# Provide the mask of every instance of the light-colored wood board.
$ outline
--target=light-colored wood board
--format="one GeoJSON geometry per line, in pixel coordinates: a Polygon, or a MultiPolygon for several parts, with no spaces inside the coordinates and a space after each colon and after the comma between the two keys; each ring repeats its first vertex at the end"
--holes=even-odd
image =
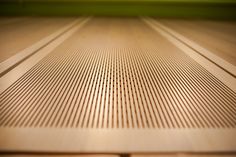
{"type": "Polygon", "coordinates": [[[233,21],[223,21],[191,20],[167,20],[161,19],[157,21],[159,21],[165,25],[166,26],[174,30],[192,40],[196,42],[202,46],[210,50],[210,51],[223,58],[232,64],[236,65],[236,50],[235,52],[236,46],[236,23],[233,21]]]}
{"type": "Polygon", "coordinates": [[[2,62],[7,59],[14,55],[20,51],[30,46],[38,41],[43,38],[51,34],[74,20],[74,18],[43,18],[36,17],[32,18],[28,18],[17,22],[13,22],[9,23],[9,20],[7,19],[3,19],[2,24],[4,20],[8,20],[4,23],[8,23],[10,24],[1,25],[0,35],[1,33],[0,40],[0,62],[2,62]]]}
{"type": "Polygon", "coordinates": [[[0,146],[1,152],[46,152],[97,153],[142,153],[211,152],[231,152],[236,150],[236,142],[232,139],[236,138],[234,113],[236,93],[226,86],[222,82],[193,59],[187,55],[164,37],[149,27],[139,19],[115,19],[99,18],[90,20],[84,27],[73,32],[65,38],[42,54],[37,53],[11,71],[1,79],[1,92],[0,146]]]}
{"type": "Polygon", "coordinates": [[[125,129],[79,129],[67,128],[63,129],[41,128],[0,128],[0,152],[53,152],[88,153],[155,153],[159,152],[163,153],[185,152],[234,152],[236,147],[236,142],[231,139],[236,139],[235,129],[131,129],[133,130],[125,129]]]}
{"type": "Polygon", "coordinates": [[[37,153],[34,155],[26,154],[22,153],[24,154],[10,154],[0,155],[2,157],[119,157],[119,155],[115,155],[99,154],[85,154],[81,155],[71,154],[53,154],[47,155],[47,153],[45,154],[37,154],[37,153]]]}
{"type": "Polygon", "coordinates": [[[210,72],[220,80],[234,91],[236,91],[236,81],[235,77],[236,71],[236,67],[230,63],[219,57],[215,55],[214,54],[203,47],[183,36],[179,34],[173,30],[152,19],[146,18],[148,19],[143,19],[147,24],[155,30],[162,35],[177,47],[180,49],[197,62],[207,70],[210,72]]]}
{"type": "Polygon", "coordinates": [[[198,153],[192,154],[194,153],[175,153],[171,154],[133,154],[129,157],[235,157],[236,155],[235,153],[230,153],[226,154],[222,153],[201,153],[203,154],[198,153]]]}

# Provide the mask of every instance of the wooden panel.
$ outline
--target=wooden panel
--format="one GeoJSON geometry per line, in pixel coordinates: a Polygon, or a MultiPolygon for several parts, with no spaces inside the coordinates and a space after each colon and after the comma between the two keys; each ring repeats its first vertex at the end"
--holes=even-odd
{"type": "Polygon", "coordinates": [[[236,65],[236,55],[235,51],[236,47],[236,38],[235,40],[236,32],[235,30],[236,26],[236,22],[232,21],[223,21],[191,20],[160,20],[162,23],[183,35],[199,44],[208,49],[212,52],[221,57],[229,62],[234,65],[236,65]]]}
{"type": "MultiPolygon", "coordinates": [[[[12,84],[0,93],[0,151],[5,152],[49,152],[100,153],[126,153],[189,152],[225,152],[236,151],[236,141],[231,140],[236,138],[236,105],[236,93],[211,73],[205,69],[197,62],[165,38],[149,27],[139,19],[120,19],[98,18],[90,21],[54,50],[27,70],[12,84]]],[[[8,78],[4,76],[0,83],[3,84],[8,78]]],[[[24,70],[24,65],[20,70],[24,70]]]]}
{"type": "Polygon", "coordinates": [[[194,154],[188,153],[190,154],[184,153],[178,153],[174,154],[150,154],[152,155],[148,154],[133,154],[129,157],[235,157],[236,155],[235,153],[222,154],[222,153],[204,154],[205,153],[201,154],[197,154],[199,153],[194,154]]]}
{"type": "Polygon", "coordinates": [[[125,24],[120,20],[98,20],[94,19],[83,28],[37,64],[5,91],[0,96],[1,104],[0,111],[1,115],[0,126],[29,127],[66,127],[89,128],[235,128],[236,98],[236,94],[193,60],[178,49],[139,20],[127,20],[125,24]]]}
{"type": "Polygon", "coordinates": [[[6,22],[10,19],[6,19],[2,18],[4,19],[0,19],[1,23],[0,24],[1,29],[0,30],[0,62],[2,62],[22,50],[28,47],[37,42],[43,38],[53,33],[67,24],[68,24],[73,21],[73,18],[32,18],[18,19],[13,22],[6,22]],[[5,23],[3,22],[6,21],[5,23]]]}
{"type": "Polygon", "coordinates": [[[59,154],[54,155],[38,154],[34,155],[26,154],[8,154],[4,155],[0,155],[2,157],[119,157],[119,155],[110,155],[96,154],[88,155],[90,154],[86,155],[88,154],[81,155],[71,154],[63,154],[65,155],[59,154]]]}

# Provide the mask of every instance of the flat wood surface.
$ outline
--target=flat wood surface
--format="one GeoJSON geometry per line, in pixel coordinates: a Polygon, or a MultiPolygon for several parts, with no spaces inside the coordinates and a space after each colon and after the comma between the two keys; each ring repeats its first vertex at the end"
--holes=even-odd
{"type": "Polygon", "coordinates": [[[174,20],[158,19],[156,20],[162,23],[166,26],[171,28],[181,34],[188,38],[204,47],[234,65],[236,65],[236,28],[236,22],[228,21],[220,21],[198,20],[174,20]]]}
{"type": "Polygon", "coordinates": [[[31,17],[25,18],[7,18],[1,17],[0,20],[0,35],[0,62],[2,62],[22,50],[32,45],[41,39],[51,34],[67,24],[73,21],[74,18],[29,18],[31,17]]]}
{"type": "Polygon", "coordinates": [[[129,157],[235,157],[236,155],[235,153],[224,154],[220,153],[210,154],[203,154],[205,153],[201,154],[195,153],[196,154],[186,153],[178,153],[174,154],[131,154],[131,156],[129,157]]]}

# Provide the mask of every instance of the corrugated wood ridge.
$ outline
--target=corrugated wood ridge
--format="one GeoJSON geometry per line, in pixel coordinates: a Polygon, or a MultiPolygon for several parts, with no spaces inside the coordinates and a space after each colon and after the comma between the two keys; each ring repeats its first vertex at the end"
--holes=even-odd
{"type": "Polygon", "coordinates": [[[29,127],[66,127],[89,128],[192,128],[231,127],[235,128],[236,124],[236,94],[197,63],[184,54],[179,57],[174,57],[167,53],[164,55],[157,50],[146,50],[122,48],[96,49],[74,49],[53,52],[38,63],[0,95],[0,126],[29,127]]]}
{"type": "Polygon", "coordinates": [[[7,89],[0,94],[0,126],[25,127],[64,127],[87,128],[220,128],[236,128],[236,93],[231,90],[199,64],[139,20],[135,19],[93,19],[71,37],[33,67],[7,89]]]}

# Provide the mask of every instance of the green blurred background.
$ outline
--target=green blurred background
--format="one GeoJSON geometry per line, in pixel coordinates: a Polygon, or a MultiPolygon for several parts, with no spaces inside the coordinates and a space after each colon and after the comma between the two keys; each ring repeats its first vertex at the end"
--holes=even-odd
{"type": "Polygon", "coordinates": [[[179,17],[182,18],[200,18],[223,19],[236,19],[236,0],[0,0],[0,16],[24,16],[28,15],[33,16],[75,16],[79,15],[90,16],[128,16],[126,17],[135,16],[153,16],[173,18],[179,17]]]}

